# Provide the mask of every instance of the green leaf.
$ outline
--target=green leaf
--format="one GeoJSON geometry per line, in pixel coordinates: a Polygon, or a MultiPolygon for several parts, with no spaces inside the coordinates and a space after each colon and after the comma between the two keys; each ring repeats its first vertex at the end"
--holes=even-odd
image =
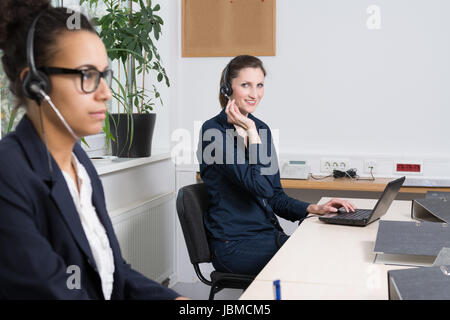
{"type": "Polygon", "coordinates": [[[153,18],[161,25],[165,24],[164,23],[161,17],[156,15],[154,15],[153,18]]]}
{"type": "Polygon", "coordinates": [[[87,143],[84,137],[82,137],[81,140],[89,149],[90,147],[88,143],[87,143]]]}
{"type": "Polygon", "coordinates": [[[139,108],[139,106],[140,102],[138,97],[135,97],[134,101],[134,105],[138,110],[139,108]]]}
{"type": "Polygon", "coordinates": [[[165,80],[167,87],[170,87],[170,84],[169,79],[165,74],[165,80]]]}
{"type": "Polygon", "coordinates": [[[8,125],[7,132],[10,132],[11,131],[14,124],[14,121],[17,115],[18,109],[19,108],[14,108],[11,113],[8,125]]]}

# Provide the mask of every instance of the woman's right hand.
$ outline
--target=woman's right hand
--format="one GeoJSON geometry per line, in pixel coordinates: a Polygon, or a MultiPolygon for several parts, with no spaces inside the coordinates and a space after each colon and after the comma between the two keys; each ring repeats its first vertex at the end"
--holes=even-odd
{"type": "Polygon", "coordinates": [[[351,202],[347,200],[337,199],[338,198],[333,198],[333,199],[324,204],[321,205],[317,204],[310,204],[307,209],[307,212],[310,213],[318,215],[323,215],[329,213],[334,213],[338,212],[338,208],[343,207],[344,207],[345,211],[348,212],[354,212],[356,208],[356,206],[351,202]]]}
{"type": "Polygon", "coordinates": [[[227,114],[227,119],[229,123],[236,125],[242,128],[247,131],[252,129],[256,129],[256,127],[254,121],[243,115],[239,110],[239,109],[235,103],[235,100],[229,100],[225,110],[226,116],[227,114]]]}

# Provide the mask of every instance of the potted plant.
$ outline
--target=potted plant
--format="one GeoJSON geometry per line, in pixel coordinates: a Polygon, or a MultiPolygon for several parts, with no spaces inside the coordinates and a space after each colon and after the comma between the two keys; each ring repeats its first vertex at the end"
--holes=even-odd
{"type": "MultiPolygon", "coordinates": [[[[157,114],[151,112],[156,104],[163,104],[158,88],[153,84],[151,89],[146,89],[145,84],[146,74],[153,74],[158,82],[165,80],[165,84],[169,87],[170,83],[165,70],[161,63],[161,58],[155,45],[155,40],[159,40],[161,33],[161,27],[164,23],[162,18],[156,14],[160,9],[160,5],[151,6],[151,0],[147,0],[145,4],[143,0],[103,0],[107,14],[93,19],[94,25],[100,28],[99,35],[105,44],[110,60],[118,63],[119,74],[113,78],[117,88],[113,90],[113,98],[118,107],[118,113],[108,113],[104,128],[109,146],[110,141],[113,155],[121,157],[146,157],[151,155],[151,143],[157,114]],[[138,4],[139,10],[133,9],[133,3],[138,4]],[[121,80],[121,71],[122,67],[124,75],[121,80]],[[138,76],[142,77],[140,82],[138,76]]],[[[80,5],[88,2],[91,9],[96,8],[100,0],[80,0],[80,5]]]]}

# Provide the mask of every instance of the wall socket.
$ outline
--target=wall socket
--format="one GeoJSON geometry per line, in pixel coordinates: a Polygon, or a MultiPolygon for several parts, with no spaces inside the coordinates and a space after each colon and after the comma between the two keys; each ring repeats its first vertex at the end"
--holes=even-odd
{"type": "Polygon", "coordinates": [[[349,159],[348,159],[329,158],[331,159],[322,159],[320,163],[320,171],[324,173],[330,173],[334,170],[346,171],[346,170],[350,169],[349,166],[349,159]]]}
{"type": "Polygon", "coordinates": [[[364,167],[363,172],[366,173],[371,174],[369,173],[375,174],[377,171],[377,164],[375,160],[365,160],[364,163],[364,167]],[[371,172],[371,168],[372,166],[372,170],[371,172]]]}

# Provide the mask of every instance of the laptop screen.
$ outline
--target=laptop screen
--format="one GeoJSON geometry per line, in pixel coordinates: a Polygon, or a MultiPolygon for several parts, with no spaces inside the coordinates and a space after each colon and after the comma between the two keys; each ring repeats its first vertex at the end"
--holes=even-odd
{"type": "Polygon", "coordinates": [[[385,214],[389,208],[391,204],[395,198],[404,181],[405,181],[405,177],[403,177],[390,182],[386,187],[383,193],[373,210],[373,212],[369,222],[371,222],[379,218],[385,214]]]}

